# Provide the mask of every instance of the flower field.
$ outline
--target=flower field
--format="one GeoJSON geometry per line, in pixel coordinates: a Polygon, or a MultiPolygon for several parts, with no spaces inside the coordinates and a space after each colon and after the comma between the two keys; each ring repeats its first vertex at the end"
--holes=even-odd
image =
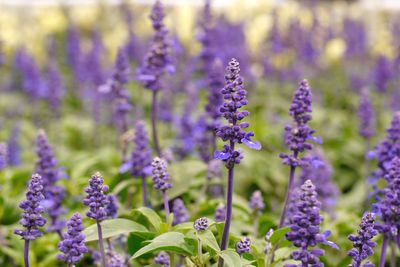
{"type": "Polygon", "coordinates": [[[100,266],[104,267],[137,266],[170,266],[345,267],[400,266],[400,79],[400,21],[395,11],[363,9],[362,5],[328,1],[299,3],[288,1],[276,6],[247,4],[222,6],[206,0],[198,6],[166,4],[157,0],[148,6],[125,2],[118,5],[99,4],[95,6],[5,7],[0,13],[0,219],[0,266],[11,267],[100,266]]]}

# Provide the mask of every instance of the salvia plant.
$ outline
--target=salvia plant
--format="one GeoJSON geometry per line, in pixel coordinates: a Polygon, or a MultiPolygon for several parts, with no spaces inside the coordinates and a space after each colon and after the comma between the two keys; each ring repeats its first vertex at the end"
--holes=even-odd
{"type": "MultiPolygon", "coordinates": [[[[235,59],[231,59],[226,69],[225,78],[225,86],[221,91],[223,96],[224,102],[220,109],[221,115],[228,121],[229,125],[221,125],[217,130],[217,136],[229,144],[224,145],[224,151],[215,151],[215,157],[225,162],[225,165],[228,170],[228,183],[226,205],[226,214],[224,230],[221,240],[221,249],[225,250],[228,242],[230,225],[232,220],[232,205],[234,178],[234,169],[235,165],[240,163],[241,159],[243,158],[242,151],[235,149],[235,145],[242,143],[251,148],[257,150],[261,149],[261,143],[252,141],[251,138],[255,134],[252,132],[247,132],[243,129],[249,128],[249,123],[245,122],[241,122],[244,118],[248,116],[249,112],[245,110],[241,111],[240,109],[248,103],[246,98],[247,92],[244,88],[243,78],[240,75],[239,62],[235,59]]],[[[219,266],[223,266],[222,257],[219,262],[219,266]]]]}
{"type": "Polygon", "coordinates": [[[102,228],[100,222],[107,218],[109,215],[107,211],[107,208],[109,204],[109,199],[106,194],[109,189],[107,185],[104,185],[104,180],[100,173],[95,173],[89,181],[89,186],[85,190],[86,194],[86,198],[83,200],[83,204],[89,207],[89,211],[86,213],[87,217],[95,220],[96,221],[98,237],[101,256],[101,260],[103,267],[107,266],[106,265],[106,256],[105,251],[102,234],[102,228]]]}
{"type": "Polygon", "coordinates": [[[29,182],[28,189],[26,193],[26,199],[21,202],[19,206],[23,211],[21,218],[19,222],[25,229],[16,229],[14,232],[15,234],[20,236],[24,241],[24,261],[25,267],[30,267],[29,258],[29,250],[30,242],[42,236],[42,232],[38,229],[46,224],[46,220],[43,216],[44,208],[41,204],[44,199],[45,199],[44,195],[43,178],[38,174],[34,174],[29,182]]]}

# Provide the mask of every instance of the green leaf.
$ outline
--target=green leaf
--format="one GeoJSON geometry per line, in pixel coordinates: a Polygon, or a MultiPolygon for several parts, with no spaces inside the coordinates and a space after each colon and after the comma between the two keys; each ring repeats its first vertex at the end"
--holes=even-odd
{"type": "Polygon", "coordinates": [[[216,252],[220,252],[220,248],[216,239],[212,232],[209,230],[204,231],[200,232],[197,234],[199,239],[201,240],[202,244],[208,247],[214,251],[216,252]]]}
{"type": "Polygon", "coordinates": [[[274,260],[276,261],[280,261],[284,259],[289,258],[293,250],[294,252],[295,248],[283,247],[285,248],[280,248],[275,251],[274,256],[275,254],[274,260]]]}
{"type": "Polygon", "coordinates": [[[173,252],[187,256],[193,256],[193,251],[192,253],[193,248],[188,245],[184,238],[184,234],[177,232],[169,232],[159,236],[154,239],[147,245],[138,251],[133,255],[131,259],[134,259],[148,253],[153,253],[161,251],[166,251],[173,252]]]}
{"type": "MultiPolygon", "coordinates": [[[[107,238],[123,234],[134,233],[139,236],[150,238],[154,236],[154,234],[150,232],[144,226],[133,221],[126,219],[118,218],[116,219],[106,220],[100,223],[102,228],[103,238],[107,238]]],[[[86,237],[86,242],[98,240],[97,225],[98,224],[94,224],[85,229],[83,233],[86,237]]]]}
{"type": "Polygon", "coordinates": [[[285,227],[283,228],[277,229],[272,235],[270,239],[271,244],[275,246],[280,240],[284,235],[290,231],[290,229],[289,227],[285,227]]]}
{"type": "Polygon", "coordinates": [[[142,208],[135,209],[134,212],[137,212],[143,215],[147,220],[154,228],[156,231],[156,232],[160,233],[162,220],[161,219],[155,211],[149,208],[145,207],[140,207],[142,208]]]}
{"type": "Polygon", "coordinates": [[[241,263],[241,259],[239,255],[239,254],[232,250],[225,250],[220,253],[220,257],[222,257],[224,261],[224,266],[233,267],[242,267],[241,263]]]}

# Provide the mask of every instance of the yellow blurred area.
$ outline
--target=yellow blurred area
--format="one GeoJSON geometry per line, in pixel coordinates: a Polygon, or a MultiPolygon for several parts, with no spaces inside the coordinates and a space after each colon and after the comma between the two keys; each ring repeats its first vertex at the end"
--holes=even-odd
{"type": "MultiPolygon", "coordinates": [[[[63,31],[68,24],[69,18],[77,24],[85,31],[89,32],[94,27],[98,27],[103,32],[103,40],[107,48],[113,51],[126,39],[127,32],[119,6],[108,7],[100,4],[96,6],[62,7],[13,7],[9,6],[0,8],[0,38],[3,42],[6,53],[22,43],[27,49],[40,56],[44,54],[44,40],[47,35],[63,31]]],[[[243,21],[248,44],[252,53],[259,52],[265,44],[265,39],[272,24],[272,11],[276,10],[279,19],[280,27],[286,27],[289,21],[294,17],[299,18],[302,25],[308,27],[312,24],[313,13],[317,15],[321,24],[325,25],[334,22],[336,27],[341,27],[341,20],[346,13],[354,17],[366,20],[371,38],[371,48],[374,53],[382,53],[393,57],[393,50],[387,24],[379,13],[366,13],[355,5],[350,6],[342,3],[326,5],[320,5],[312,9],[300,5],[296,2],[288,1],[277,8],[271,5],[269,1],[249,0],[247,1],[235,1],[235,4],[225,7],[218,6],[212,9],[217,14],[223,13],[229,19],[235,21],[243,21]]],[[[180,36],[184,44],[190,47],[194,54],[200,47],[196,39],[196,16],[200,14],[201,7],[185,5],[181,6],[168,7],[167,26],[180,36]]],[[[151,25],[148,19],[149,6],[140,6],[132,5],[135,21],[134,30],[137,35],[151,35],[151,25]]],[[[345,43],[340,39],[333,39],[326,48],[326,55],[329,60],[334,60],[340,57],[345,49],[345,43]]],[[[277,62],[278,66],[287,60],[285,57],[277,62]]]]}

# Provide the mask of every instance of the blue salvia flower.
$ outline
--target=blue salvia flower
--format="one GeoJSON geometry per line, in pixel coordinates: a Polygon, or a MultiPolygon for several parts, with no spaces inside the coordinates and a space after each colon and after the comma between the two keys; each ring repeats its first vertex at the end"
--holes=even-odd
{"type": "Polygon", "coordinates": [[[25,266],[29,266],[29,249],[30,241],[42,236],[42,234],[39,229],[39,227],[43,227],[46,223],[46,219],[43,218],[42,213],[44,213],[44,207],[40,205],[44,198],[44,194],[43,182],[42,177],[38,174],[33,174],[29,182],[28,189],[26,195],[26,199],[21,202],[19,206],[23,211],[21,218],[19,222],[25,229],[15,229],[13,234],[19,235],[25,240],[24,245],[24,262],[25,266]]]}
{"type": "Polygon", "coordinates": [[[286,238],[293,243],[293,245],[300,249],[291,253],[293,259],[302,262],[298,265],[284,265],[287,267],[298,266],[298,267],[311,265],[317,267],[325,266],[320,261],[318,257],[324,255],[324,250],[317,248],[313,248],[317,245],[321,243],[336,247],[334,243],[327,241],[328,232],[321,234],[320,231],[320,225],[324,219],[320,214],[320,208],[321,204],[317,198],[317,193],[315,187],[309,179],[301,187],[300,198],[297,200],[296,205],[297,211],[290,220],[290,232],[286,234],[286,238]]]}
{"type": "Polygon", "coordinates": [[[217,222],[223,222],[226,218],[226,206],[222,203],[220,203],[217,207],[214,214],[214,220],[217,222]]]}
{"type": "Polygon", "coordinates": [[[169,253],[167,253],[163,251],[159,253],[154,259],[155,263],[158,264],[162,265],[164,267],[169,267],[170,265],[170,258],[168,254],[169,253]]]}
{"type": "Polygon", "coordinates": [[[125,133],[128,129],[129,120],[128,116],[132,109],[132,102],[130,98],[129,91],[125,87],[128,81],[129,65],[126,54],[124,49],[120,48],[118,51],[114,69],[114,73],[112,77],[111,88],[112,96],[114,104],[113,103],[114,119],[120,132],[121,133],[125,133]]]}
{"type": "Polygon", "coordinates": [[[43,235],[39,230],[39,227],[43,227],[46,222],[42,215],[44,212],[44,208],[41,204],[44,199],[44,192],[43,181],[42,177],[38,174],[33,174],[30,181],[28,186],[28,190],[26,194],[26,200],[22,201],[19,206],[23,211],[21,218],[19,222],[25,229],[23,230],[17,229],[13,232],[17,235],[19,235],[25,240],[33,240],[43,235]]]}
{"type": "Polygon", "coordinates": [[[53,111],[54,111],[58,116],[60,111],[62,99],[65,93],[65,90],[63,84],[62,79],[57,66],[54,62],[50,62],[49,69],[48,67],[47,74],[47,87],[49,91],[48,94],[47,99],[53,111]]]}
{"type": "Polygon", "coordinates": [[[359,135],[367,139],[371,138],[375,133],[375,128],[374,109],[372,104],[370,100],[368,89],[364,88],[361,92],[361,96],[358,109],[359,125],[359,135]]]}
{"type": "Polygon", "coordinates": [[[144,85],[147,89],[155,91],[162,89],[161,77],[168,71],[172,71],[173,67],[171,63],[170,52],[170,45],[168,39],[168,31],[163,22],[165,15],[164,8],[160,1],[157,0],[154,5],[150,16],[153,26],[154,31],[155,29],[155,34],[151,42],[150,47],[145,57],[144,62],[138,70],[138,78],[144,85]]]}
{"type": "Polygon", "coordinates": [[[237,242],[235,247],[236,251],[239,255],[241,255],[245,253],[249,253],[251,249],[251,242],[250,238],[246,237],[244,237],[244,238],[237,242]]]}
{"type": "Polygon", "coordinates": [[[311,89],[307,81],[308,80],[303,80],[300,84],[293,97],[289,113],[293,117],[294,125],[289,125],[285,126],[285,143],[294,154],[282,154],[279,156],[283,159],[283,163],[294,167],[306,164],[307,163],[303,158],[298,159],[298,154],[307,150],[311,150],[313,146],[308,142],[311,140],[319,143],[322,141],[318,138],[313,136],[314,131],[308,125],[308,123],[312,118],[311,114],[312,110],[312,96],[311,89]]]}
{"type": "Polygon", "coordinates": [[[66,211],[62,206],[62,202],[65,196],[65,189],[62,187],[55,184],[64,176],[62,169],[58,167],[58,163],[54,155],[53,149],[49,143],[46,135],[44,131],[40,129],[36,142],[38,159],[36,163],[36,172],[42,176],[44,189],[45,200],[44,205],[51,219],[51,224],[48,229],[50,231],[54,231],[60,233],[61,229],[65,226],[65,221],[60,218],[66,211]]]}
{"type": "Polygon", "coordinates": [[[377,170],[372,173],[372,182],[374,183],[380,178],[384,178],[389,170],[391,162],[396,156],[400,156],[400,142],[399,144],[400,136],[400,112],[396,112],[393,116],[392,121],[390,126],[387,130],[387,135],[385,139],[375,147],[375,149],[367,154],[368,158],[376,157],[377,161],[378,170],[377,170]]]}
{"type": "Polygon", "coordinates": [[[7,144],[5,143],[0,143],[0,171],[5,169],[8,164],[8,151],[7,144]]]}
{"type": "Polygon", "coordinates": [[[171,188],[172,188],[172,184],[170,182],[170,176],[167,170],[167,164],[165,160],[157,157],[153,159],[152,166],[152,178],[154,187],[156,190],[165,191],[171,188]]]}
{"type": "Polygon", "coordinates": [[[256,215],[260,215],[265,207],[263,198],[261,192],[262,191],[256,190],[258,191],[253,192],[250,199],[249,206],[254,214],[256,215]]]}
{"type": "Polygon", "coordinates": [[[378,92],[383,93],[387,91],[388,87],[393,75],[392,72],[392,67],[393,67],[391,62],[386,56],[382,55],[380,55],[376,61],[375,67],[373,71],[372,78],[373,76],[373,81],[378,92]]]}
{"type": "Polygon", "coordinates": [[[175,225],[183,223],[188,221],[189,218],[187,210],[182,199],[178,198],[174,200],[172,207],[172,212],[174,215],[172,225],[175,225]]]}
{"type": "Polygon", "coordinates": [[[167,163],[164,159],[157,157],[153,159],[152,164],[152,175],[153,185],[155,189],[161,191],[162,193],[163,200],[165,213],[166,213],[166,221],[168,221],[169,213],[169,206],[167,194],[167,190],[171,188],[172,188],[172,184],[170,182],[170,176],[167,170],[167,163]]]}
{"type": "Polygon", "coordinates": [[[63,253],[57,255],[57,259],[63,261],[69,265],[69,266],[73,266],[77,263],[83,258],[84,254],[88,252],[88,249],[85,244],[85,237],[82,233],[83,229],[82,217],[79,213],[75,213],[67,223],[67,232],[63,236],[63,240],[58,243],[58,249],[63,253]]]}
{"type": "Polygon", "coordinates": [[[93,175],[89,181],[89,186],[85,188],[86,196],[83,202],[84,205],[89,207],[89,211],[85,214],[90,218],[96,220],[98,235],[99,239],[99,243],[102,265],[106,267],[106,255],[104,247],[103,239],[102,234],[102,228],[100,222],[106,219],[109,215],[107,212],[107,208],[109,204],[109,200],[106,194],[109,189],[107,185],[104,185],[104,180],[99,172],[98,172],[93,175]]]}
{"type": "Polygon", "coordinates": [[[198,39],[202,45],[202,49],[199,55],[203,62],[203,71],[206,72],[208,68],[215,58],[215,53],[213,45],[213,38],[212,34],[213,26],[213,17],[211,13],[211,9],[210,0],[206,0],[199,22],[199,26],[201,27],[202,31],[198,38],[198,39]]]}
{"type": "Polygon", "coordinates": [[[18,125],[14,125],[12,129],[11,134],[7,142],[7,157],[8,155],[7,163],[11,166],[16,166],[20,165],[21,161],[21,150],[19,142],[20,133],[20,129],[18,125]]]}
{"type": "Polygon", "coordinates": [[[137,177],[146,176],[151,174],[151,163],[152,161],[151,150],[149,147],[149,141],[148,134],[146,130],[145,123],[140,120],[135,123],[135,132],[133,140],[135,146],[131,155],[131,159],[122,166],[120,171],[123,172],[130,170],[132,176],[137,177]]]}
{"type": "Polygon", "coordinates": [[[399,234],[400,222],[400,161],[400,157],[395,157],[392,161],[385,177],[388,183],[388,187],[383,190],[383,197],[378,203],[374,205],[375,209],[379,214],[383,223],[377,223],[376,227],[380,232],[384,234],[386,239],[392,239],[396,240],[399,234]]]}
{"type": "Polygon", "coordinates": [[[117,196],[109,194],[111,195],[107,195],[108,201],[108,203],[106,207],[105,207],[108,219],[109,218],[117,218],[118,216],[118,201],[117,196]]]}
{"type": "Polygon", "coordinates": [[[209,222],[207,218],[206,217],[202,217],[200,218],[196,220],[195,219],[194,225],[195,226],[193,226],[196,231],[204,231],[208,228],[209,224],[209,222]]]}
{"type": "Polygon", "coordinates": [[[98,172],[93,175],[89,181],[89,186],[85,188],[86,197],[83,201],[84,205],[89,207],[89,211],[86,214],[88,217],[99,221],[106,219],[108,215],[107,211],[107,207],[109,204],[109,200],[106,194],[109,189],[107,185],[104,185],[104,180],[99,172],[98,172]]]}
{"type": "Polygon", "coordinates": [[[354,259],[353,260],[349,267],[374,267],[375,265],[368,261],[363,264],[361,263],[369,257],[373,255],[374,252],[373,249],[377,244],[376,242],[372,241],[372,238],[378,234],[378,232],[375,228],[375,215],[369,212],[364,215],[360,224],[360,228],[357,232],[357,235],[351,234],[348,238],[353,244],[353,248],[347,254],[354,259]]]}
{"type": "Polygon", "coordinates": [[[220,126],[216,131],[216,135],[224,141],[229,141],[230,145],[225,145],[223,151],[215,151],[215,158],[222,160],[226,163],[227,168],[232,168],[235,164],[239,164],[242,157],[241,152],[233,147],[236,143],[240,144],[242,143],[251,148],[257,150],[261,149],[261,144],[258,142],[254,142],[250,139],[255,134],[252,132],[247,132],[243,130],[249,126],[249,123],[245,122],[239,122],[249,115],[249,112],[245,110],[241,111],[240,109],[248,103],[246,98],[247,92],[244,88],[243,79],[240,75],[240,71],[239,62],[235,59],[231,59],[226,69],[225,77],[226,85],[221,91],[224,99],[224,103],[220,108],[221,115],[227,120],[229,124],[220,126]]]}
{"type": "Polygon", "coordinates": [[[67,33],[66,49],[67,55],[67,60],[69,64],[71,67],[73,74],[74,74],[75,82],[82,81],[82,72],[81,74],[82,65],[81,67],[82,62],[81,58],[82,56],[81,45],[80,34],[78,29],[76,25],[75,25],[70,24],[68,28],[67,33]]]}

